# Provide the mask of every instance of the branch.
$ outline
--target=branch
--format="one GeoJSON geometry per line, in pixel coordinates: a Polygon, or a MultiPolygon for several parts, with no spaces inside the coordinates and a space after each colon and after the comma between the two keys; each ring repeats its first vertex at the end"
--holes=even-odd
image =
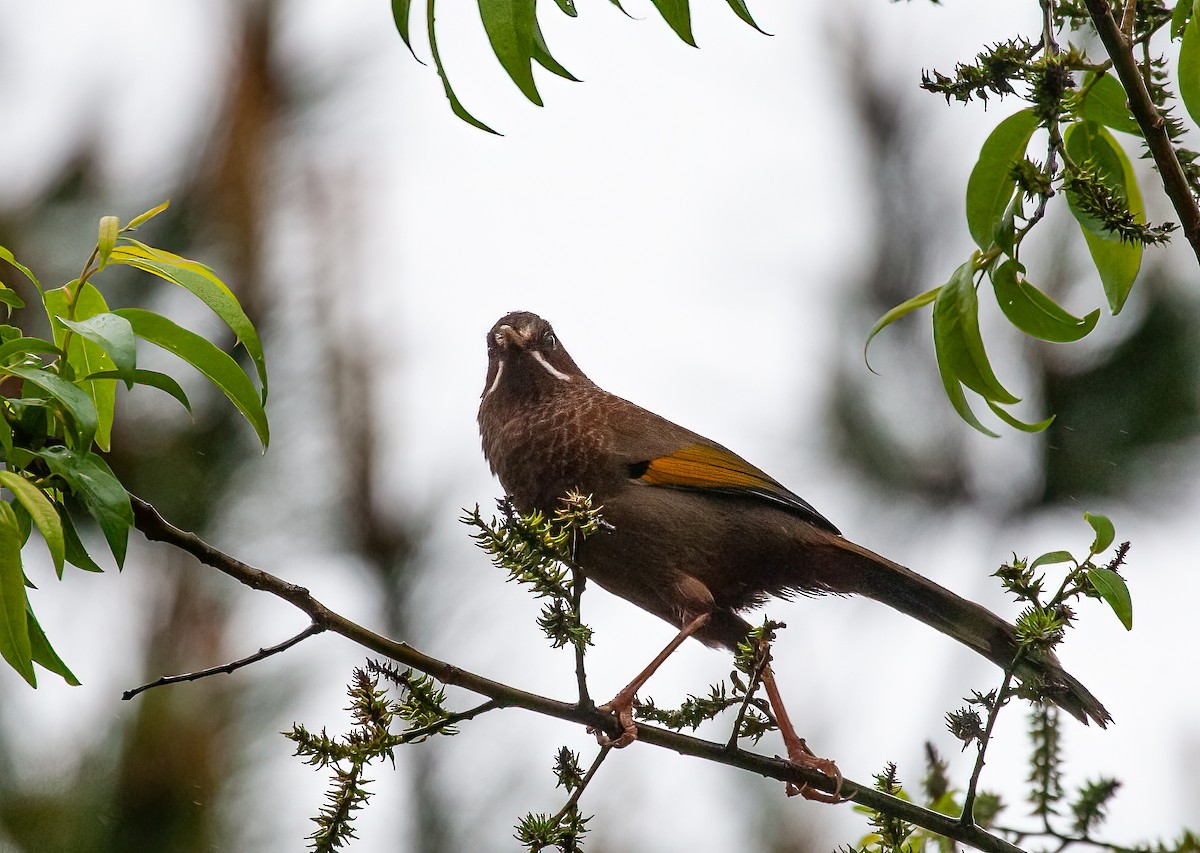
{"type": "MultiPolygon", "coordinates": [[[[210,546],[194,534],[171,525],[147,502],[130,494],[136,526],[149,540],[164,542],[182,550],[249,587],[275,595],[306,613],[312,621],[311,631],[328,630],[370,650],[450,684],[488,697],[501,707],[516,707],[618,735],[621,727],[611,715],[528,692],[481,676],[423,653],[405,643],[393,641],[351,621],[322,604],[308,590],[246,564],[210,546]]],[[[800,768],[783,759],[772,758],[665,729],[638,724],[639,742],[751,772],[765,777],[834,793],[835,781],[820,773],[800,768]]],[[[844,778],[840,796],[989,853],[1022,853],[1018,847],[972,824],[965,825],[956,818],[937,813],[844,778]]]]}
{"type": "Polygon", "coordinates": [[[1165,190],[1179,218],[1184,235],[1200,260],[1200,208],[1188,182],[1166,129],[1166,122],[1153,103],[1132,51],[1113,16],[1108,0],[1086,0],[1089,15],[1110,58],[1118,77],[1128,96],[1128,105],[1141,130],[1162,179],[1165,190]]]}
{"type": "Polygon", "coordinates": [[[218,674],[230,674],[234,671],[250,664],[287,650],[307,638],[325,630],[314,623],[296,635],[276,645],[260,649],[255,653],[244,658],[225,664],[193,672],[172,676],[163,676],[153,682],[123,692],[122,700],[129,700],[141,693],[150,689],[176,683],[192,681],[218,674]]]}

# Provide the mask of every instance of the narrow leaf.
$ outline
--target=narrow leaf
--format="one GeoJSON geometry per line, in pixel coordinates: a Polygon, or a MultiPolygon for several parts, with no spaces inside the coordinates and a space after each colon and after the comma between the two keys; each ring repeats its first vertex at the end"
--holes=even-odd
{"type": "Polygon", "coordinates": [[[664,19],[684,42],[694,47],[695,43],[692,30],[689,0],[652,0],[653,5],[657,8],[664,19]]]}
{"type": "MultiPolygon", "coordinates": [[[[1200,21],[1194,16],[1184,29],[1180,50],[1178,70],[1178,81],[1180,96],[1193,121],[1200,122],[1200,21]]],[[[1188,0],[1178,0],[1180,6],[1184,5],[1188,0]]]]}
{"type": "Polygon", "coordinates": [[[1099,554],[1106,550],[1112,543],[1115,537],[1115,529],[1110,519],[1105,516],[1085,512],[1084,516],[1086,521],[1091,525],[1096,535],[1091,550],[1091,554],[1099,554]]]}
{"type": "Polygon", "coordinates": [[[58,577],[61,578],[64,566],[65,550],[64,534],[57,510],[54,505],[38,487],[20,475],[8,470],[0,471],[0,485],[10,490],[28,513],[33,522],[38,528],[47,545],[58,577]]]}
{"type": "Polygon", "coordinates": [[[122,231],[127,232],[135,229],[166,210],[169,206],[169,200],[158,205],[135,217],[128,223],[122,231]]]}
{"type": "Polygon", "coordinates": [[[961,382],[944,367],[940,359],[938,365],[945,392],[951,404],[962,420],[980,432],[990,437],[998,438],[999,436],[983,425],[971,409],[966,399],[961,382]]]}
{"type": "Polygon", "coordinates": [[[79,387],[46,370],[18,365],[10,365],[0,369],[37,385],[48,393],[59,403],[67,417],[69,432],[76,448],[83,452],[89,448],[96,434],[98,419],[96,408],[91,398],[79,387]]]}
{"type": "Polygon", "coordinates": [[[1053,415],[1046,419],[1038,422],[1028,423],[1020,420],[1002,408],[991,400],[985,399],[986,403],[997,416],[1008,425],[1023,432],[1032,433],[1042,432],[1052,424],[1055,418],[1053,415]]]}
{"type": "Polygon", "coordinates": [[[261,387],[263,402],[267,399],[268,381],[263,348],[256,330],[230,288],[207,266],[183,257],[127,239],[132,245],[119,247],[113,255],[128,259],[128,263],[184,288],[201,300],[229,327],[254,363],[261,387]]]}
{"type": "Polygon", "coordinates": [[[995,267],[990,274],[999,306],[1011,323],[1026,334],[1050,342],[1071,342],[1084,338],[1095,326],[1100,315],[1099,308],[1081,319],[1072,315],[1023,278],[1024,268],[1019,262],[1010,259],[995,267]]]}
{"type": "MultiPolygon", "coordinates": [[[[183,389],[175,379],[168,375],[159,372],[141,369],[137,369],[132,372],[131,377],[133,383],[156,388],[167,393],[177,400],[188,412],[192,412],[189,401],[183,389]]],[[[125,379],[124,375],[114,371],[107,371],[93,374],[86,376],[85,381],[112,379],[125,379]]]]}
{"type": "Polygon", "coordinates": [[[1127,105],[1127,93],[1116,78],[1106,73],[1088,88],[1089,81],[1085,79],[1086,94],[1082,96],[1082,104],[1076,106],[1076,113],[1081,118],[1104,125],[1114,130],[1141,136],[1141,130],[1132,115],[1127,105]]]}
{"type": "Polygon", "coordinates": [[[120,229],[118,217],[113,216],[105,216],[100,219],[98,230],[98,238],[97,247],[99,259],[99,268],[103,269],[107,263],[115,245],[120,229]]]}
{"type": "Polygon", "coordinates": [[[27,596],[21,560],[21,535],[11,506],[6,502],[0,501],[0,654],[31,686],[36,687],[36,677],[33,670],[31,645],[26,614],[27,606],[27,596]]]}
{"type": "Polygon", "coordinates": [[[86,571],[98,573],[104,571],[89,555],[76,530],[70,514],[65,507],[59,506],[59,516],[64,535],[65,553],[65,558],[68,563],[86,571]]]}
{"type": "Polygon", "coordinates": [[[570,17],[577,17],[578,15],[574,0],[554,0],[560,9],[560,10],[570,17]]]}
{"type": "Polygon", "coordinates": [[[1032,109],[1025,109],[1005,119],[992,132],[982,146],[978,160],[969,178],[966,196],[966,218],[971,235],[981,249],[989,249],[993,243],[996,227],[1001,221],[1017,184],[1010,174],[1014,165],[1023,159],[1031,137],[1038,124],[1037,118],[1032,109]]]}
{"type": "Polygon", "coordinates": [[[62,356],[61,350],[54,344],[39,338],[29,337],[21,337],[10,341],[0,346],[0,366],[12,362],[24,362],[25,358],[13,358],[17,356],[23,356],[33,354],[50,354],[62,356]]]}
{"type": "Polygon", "coordinates": [[[1111,570],[1103,568],[1088,569],[1087,575],[1090,582],[1100,596],[1107,602],[1126,630],[1132,630],[1132,605],[1131,596],[1124,580],[1120,575],[1111,570]]]}
{"type": "Polygon", "coordinates": [[[179,356],[200,371],[221,390],[254,428],[264,449],[269,441],[269,429],[266,415],[258,394],[249,378],[233,358],[204,338],[155,313],[141,309],[127,308],[113,312],[129,320],[136,335],[179,356]]]}
{"type": "MultiPolygon", "coordinates": [[[[98,423],[95,440],[100,449],[106,451],[110,448],[112,426],[115,413],[115,381],[80,381],[80,387],[92,400],[97,411],[98,423]]],[[[72,336],[68,344],[67,360],[77,377],[116,368],[115,364],[101,345],[83,336],[72,336]]],[[[43,301],[53,329],[56,343],[61,347],[66,342],[66,326],[57,321],[68,316],[67,287],[46,291],[43,301]]],[[[74,319],[81,321],[108,312],[108,307],[102,293],[90,283],[86,283],[77,294],[74,309],[74,319]]]]}
{"type": "Polygon", "coordinates": [[[1075,557],[1069,552],[1060,550],[1046,553],[1040,556],[1031,563],[1029,567],[1030,570],[1035,569],[1042,565],[1057,564],[1067,562],[1073,562],[1075,557]]]}
{"type": "Polygon", "coordinates": [[[431,52],[435,67],[454,114],[462,120],[475,127],[489,133],[500,135],[493,129],[470,114],[461,103],[452,88],[440,57],[435,32],[435,0],[428,0],[427,7],[427,30],[431,52]]]}
{"type": "Polygon", "coordinates": [[[939,364],[960,382],[986,399],[1009,405],[1017,403],[1019,399],[1006,390],[996,377],[986,356],[978,324],[978,301],[974,283],[974,260],[960,266],[947,284],[940,289],[934,301],[933,320],[935,351],[939,364]]]}
{"type": "Polygon", "coordinates": [[[534,23],[534,38],[531,57],[547,70],[561,77],[576,82],[580,81],[560,64],[554,58],[550,53],[539,25],[535,18],[534,23]]]}
{"type": "MultiPolygon", "coordinates": [[[[1071,193],[1067,193],[1068,206],[1079,222],[1086,242],[1102,282],[1111,311],[1115,316],[1122,309],[1140,269],[1143,248],[1140,242],[1124,242],[1074,205],[1071,193]]],[[[1077,162],[1092,160],[1100,170],[1106,184],[1125,196],[1130,210],[1139,221],[1144,221],[1144,208],[1132,166],[1122,150],[1106,129],[1090,122],[1079,122],[1069,126],[1064,133],[1064,141],[1069,155],[1077,162]]]]}
{"type": "Polygon", "coordinates": [[[771,35],[770,33],[766,33],[754,20],[746,3],[742,0],[727,0],[729,5],[736,15],[746,23],[765,35],[771,35]]]}
{"type": "Polygon", "coordinates": [[[536,0],[478,0],[478,6],[486,33],[493,50],[502,66],[516,85],[532,103],[541,106],[542,102],[533,78],[531,60],[533,56],[534,30],[536,26],[535,7],[536,0]]]}
{"type": "Polygon", "coordinates": [[[115,373],[131,387],[136,363],[136,340],[129,322],[123,318],[111,313],[100,313],[81,321],[73,321],[60,316],[57,321],[82,337],[99,345],[112,360],[115,367],[115,373]]]}
{"type": "Polygon", "coordinates": [[[868,349],[873,338],[887,326],[916,310],[933,302],[941,288],[937,287],[913,297],[894,307],[881,316],[872,328],[864,344],[864,360],[869,368],[868,349]]]}
{"type": "Polygon", "coordinates": [[[34,454],[44,460],[52,473],[62,479],[98,523],[109,545],[118,566],[122,566],[127,549],[128,531],[135,521],[128,494],[104,461],[94,453],[78,454],[63,446],[55,446],[38,451],[34,454]]]}
{"type": "Polygon", "coordinates": [[[19,309],[25,306],[24,300],[14,291],[10,289],[0,281],[0,303],[8,306],[13,309],[19,309]]]}
{"type": "Polygon", "coordinates": [[[12,252],[4,246],[0,246],[0,260],[4,260],[18,270],[40,291],[41,285],[36,277],[29,268],[17,261],[12,252]]]}
{"type": "Polygon", "coordinates": [[[411,0],[392,0],[391,7],[396,28],[406,46],[412,55],[419,63],[424,64],[415,53],[411,42],[410,29],[411,0]]]}
{"type": "Polygon", "coordinates": [[[53,649],[27,601],[26,616],[31,648],[32,660],[51,672],[62,677],[67,684],[73,686],[80,686],[81,683],[53,649]]]}

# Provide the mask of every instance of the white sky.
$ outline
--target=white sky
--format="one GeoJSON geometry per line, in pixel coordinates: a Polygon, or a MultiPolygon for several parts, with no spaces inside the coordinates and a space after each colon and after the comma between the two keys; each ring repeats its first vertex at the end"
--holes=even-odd
{"type": "MultiPolygon", "coordinates": [[[[457,510],[498,494],[479,452],[474,416],[484,371],[483,334],[500,314],[520,307],[547,316],[583,369],[601,385],[729,445],[798,490],[852,537],[994,607],[1004,606],[984,576],[1014,549],[1029,553],[1085,545],[1084,508],[1111,513],[1121,538],[1132,538],[1136,630],[1127,636],[1106,613],[1093,613],[1064,659],[1111,709],[1118,725],[1105,733],[1066,724],[1071,784],[1107,772],[1127,783],[1112,809],[1110,837],[1126,843],[1173,835],[1200,811],[1193,611],[1199,585],[1186,546],[1200,491],[1193,488],[1171,506],[1077,507],[1001,528],[967,510],[933,520],[883,506],[859,484],[840,475],[818,433],[835,341],[866,332],[836,325],[839,289],[869,250],[870,233],[855,224],[864,169],[852,126],[840,112],[828,4],[751,2],[770,39],[741,24],[720,0],[695,0],[697,51],[680,43],[645,1],[626,4],[638,21],[597,0],[570,21],[544,1],[543,28],[552,51],[584,84],[537,75],[547,107],[529,106],[490,56],[473,4],[442,2],[438,21],[443,57],[466,106],[507,135],[492,138],[452,118],[432,68],[416,65],[395,34],[384,2],[353,7],[313,0],[290,4],[279,60],[306,85],[338,84],[340,94],[301,117],[281,146],[271,273],[285,303],[289,285],[330,254],[346,266],[363,308],[353,332],[383,368],[390,497],[399,505],[433,499],[440,513],[427,561],[438,572],[419,587],[427,622],[415,644],[492,677],[565,698],[574,690],[569,654],[548,652],[532,624],[533,604],[498,578],[456,525],[457,510]],[[303,182],[312,173],[362,195],[363,207],[332,232],[313,228],[303,182]]],[[[81,126],[97,134],[116,207],[162,184],[216,102],[214,76],[229,57],[228,5],[207,2],[78,4],[0,0],[0,114],[11,117],[0,136],[4,205],[33,194],[64,153],[56,143],[81,126]]],[[[776,652],[784,691],[813,746],[861,781],[892,759],[915,785],[926,737],[953,752],[939,720],[969,688],[989,686],[994,672],[931,631],[870,602],[821,600],[774,605],[767,612],[790,623],[776,652]],[[903,698],[889,709],[870,704],[879,684],[903,698]],[[852,630],[863,638],[857,649],[831,642],[852,630]]],[[[597,812],[595,849],[735,850],[753,815],[826,823],[820,847],[856,841],[864,826],[849,810],[783,801],[781,787],[642,747],[614,756],[584,806],[597,812]]],[[[46,595],[43,623],[87,684],[71,692],[50,683],[33,696],[4,672],[2,722],[27,728],[29,753],[63,747],[126,710],[115,693],[137,681],[137,663],[113,664],[139,623],[127,616],[150,602],[151,581],[131,570],[79,581],[63,595],[106,601],[111,615],[57,613],[46,595]]],[[[464,812],[465,843],[503,850],[519,813],[558,809],[548,765],[560,743],[591,753],[583,732],[514,711],[481,719],[452,741],[429,744],[471,768],[441,780],[464,812]]],[[[344,726],[342,684],[361,655],[330,637],[292,652],[292,665],[322,688],[281,709],[255,745],[253,849],[294,850],[320,800],[325,778],[288,758],[288,742],[271,734],[296,720],[344,726]]],[[[922,67],[948,68],[990,39],[1028,26],[1037,4],[897,4],[860,0],[837,7],[862,18],[870,63],[915,85],[922,67]]],[[[261,521],[233,518],[220,542],[229,551],[311,587],[321,599],[370,625],[377,602],[320,532],[261,534],[261,521]]],[[[326,473],[288,468],[305,429],[285,414],[304,410],[303,342],[275,342],[272,453],[246,478],[269,511],[284,515],[297,494],[321,495],[326,473]]],[[[611,694],[670,636],[670,628],[600,593],[586,607],[601,642],[591,657],[593,692],[611,694]]],[[[943,166],[949,186],[963,186],[979,141],[1009,107],[944,109],[927,96],[927,155],[943,166]]],[[[698,646],[682,650],[647,692],[666,703],[726,675],[728,659],[698,646]]],[[[380,769],[377,802],[364,815],[356,851],[395,850],[404,787],[380,769]]],[[[246,651],[277,641],[299,626],[276,605],[244,600],[234,628],[246,651]]],[[[1020,791],[1025,747],[1021,715],[1011,713],[989,765],[989,787],[1020,791]]],[[[956,253],[970,251],[965,228],[957,223],[956,253]]],[[[1028,449],[1033,439],[1008,434],[1002,442],[1028,449]]],[[[989,440],[966,438],[982,454],[989,440]]]]}

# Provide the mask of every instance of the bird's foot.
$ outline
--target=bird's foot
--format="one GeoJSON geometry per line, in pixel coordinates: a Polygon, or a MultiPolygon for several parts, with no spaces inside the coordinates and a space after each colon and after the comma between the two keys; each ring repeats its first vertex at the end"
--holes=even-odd
{"type": "Polygon", "coordinates": [[[802,795],[805,799],[827,803],[838,803],[842,801],[840,794],[843,777],[833,760],[817,757],[808,746],[803,738],[797,738],[787,744],[790,763],[794,765],[821,773],[835,782],[835,788],[832,794],[805,784],[798,785],[789,781],[786,787],[787,797],[802,795]]]}
{"type": "Polygon", "coordinates": [[[622,692],[605,704],[598,706],[597,710],[614,716],[622,729],[621,734],[615,738],[610,737],[605,731],[595,728],[589,728],[588,731],[595,736],[599,745],[603,747],[623,748],[634,742],[637,738],[637,727],[633,720],[633,705],[636,695],[629,695],[622,692]]]}

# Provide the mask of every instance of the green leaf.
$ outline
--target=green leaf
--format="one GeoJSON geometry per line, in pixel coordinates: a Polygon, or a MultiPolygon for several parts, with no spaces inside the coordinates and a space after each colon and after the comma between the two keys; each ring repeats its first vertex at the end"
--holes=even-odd
{"type": "Polygon", "coordinates": [[[961,382],[949,372],[943,363],[939,359],[938,363],[939,371],[947,397],[962,420],[980,432],[990,437],[998,438],[999,436],[984,426],[970,408],[963,392],[961,382]]]}
{"type": "Polygon", "coordinates": [[[1091,547],[1091,554],[1098,554],[1106,550],[1112,543],[1115,537],[1115,529],[1110,519],[1102,515],[1095,515],[1085,511],[1084,518],[1091,525],[1096,535],[1095,539],[1091,547]]]}
{"type": "Polygon", "coordinates": [[[1103,568],[1088,569],[1087,575],[1090,582],[1097,592],[1109,605],[1118,618],[1127,630],[1132,630],[1132,601],[1128,588],[1123,578],[1114,571],[1103,568]]]}
{"type": "Polygon", "coordinates": [[[80,682],[54,650],[27,602],[26,616],[31,648],[32,660],[51,672],[61,676],[70,686],[80,686],[80,682]]]}
{"type": "Polygon", "coordinates": [[[18,270],[41,292],[41,285],[36,277],[29,268],[17,261],[12,252],[4,246],[0,246],[0,260],[4,260],[18,270]]]}
{"type": "Polygon", "coordinates": [[[560,64],[554,58],[550,53],[539,24],[535,18],[534,23],[534,38],[532,52],[532,57],[545,69],[559,76],[574,82],[580,81],[560,64]]]}
{"type": "Polygon", "coordinates": [[[10,460],[13,450],[13,434],[12,427],[7,418],[0,414],[0,447],[4,452],[4,461],[10,460]]]}
{"type": "Polygon", "coordinates": [[[1010,405],[1020,401],[1015,397],[1002,386],[992,370],[984,349],[978,323],[978,301],[974,283],[974,260],[969,260],[958,268],[948,283],[939,290],[933,305],[933,324],[935,351],[939,366],[964,385],[990,401],[1010,405]]]}
{"type": "Polygon", "coordinates": [[[990,400],[984,399],[988,406],[998,417],[1008,425],[1023,432],[1034,433],[1042,432],[1052,424],[1055,418],[1053,415],[1046,419],[1038,422],[1028,423],[1020,420],[990,400]]]}
{"type": "Polygon", "coordinates": [[[98,573],[104,571],[89,555],[76,530],[70,514],[65,507],[59,506],[59,516],[64,535],[65,553],[65,558],[68,563],[86,571],[98,573]]]}
{"type": "MultiPolygon", "coordinates": [[[[0,346],[0,365],[5,365],[14,360],[12,357],[16,355],[23,355],[42,353],[61,356],[62,352],[58,346],[43,339],[31,337],[21,337],[10,341],[0,346]]],[[[16,359],[17,362],[25,359],[16,359]]]]}
{"type": "Polygon", "coordinates": [[[1117,79],[1110,74],[1103,74],[1093,85],[1089,83],[1093,75],[1089,73],[1084,84],[1087,93],[1081,97],[1081,103],[1074,106],[1076,114],[1081,118],[1104,125],[1114,130],[1141,136],[1141,129],[1133,118],[1127,104],[1127,94],[1117,79]]]}
{"type": "Polygon", "coordinates": [[[118,566],[122,566],[127,548],[128,532],[134,521],[133,513],[128,494],[104,461],[94,453],[78,454],[63,446],[54,446],[33,453],[45,461],[52,474],[61,478],[98,523],[109,545],[118,566]]]}
{"type": "MultiPolygon", "coordinates": [[[[77,377],[114,368],[114,363],[102,346],[82,336],[73,335],[67,342],[66,327],[56,321],[68,317],[68,286],[45,292],[43,300],[58,346],[68,345],[67,361],[77,377]]],[[[97,411],[98,423],[95,441],[100,450],[106,451],[110,448],[112,424],[115,414],[115,382],[79,382],[84,392],[91,398],[97,411]]],[[[84,320],[108,312],[108,307],[102,294],[91,283],[85,283],[78,291],[73,312],[75,320],[84,320]]]]}
{"type": "Polygon", "coordinates": [[[412,46],[410,34],[410,22],[411,0],[392,0],[391,4],[394,22],[397,30],[406,46],[412,55],[419,63],[424,64],[417,56],[412,46]]]}
{"type": "Polygon", "coordinates": [[[48,547],[57,575],[61,578],[64,566],[65,550],[64,534],[57,510],[54,505],[39,488],[23,477],[11,471],[0,471],[0,485],[10,490],[25,509],[40,532],[48,547]]]}
{"type": "MultiPolygon", "coordinates": [[[[1071,193],[1067,193],[1068,205],[1079,223],[1102,282],[1111,311],[1115,316],[1122,309],[1139,271],[1143,248],[1140,242],[1126,242],[1111,233],[1085,212],[1077,209],[1071,193]]],[[[1078,164],[1092,159],[1100,171],[1105,183],[1124,196],[1131,211],[1139,221],[1144,221],[1144,209],[1131,164],[1120,147],[1107,130],[1091,122],[1078,122],[1069,126],[1064,133],[1064,142],[1069,156],[1078,164]]]]}
{"type": "Polygon", "coordinates": [[[86,452],[95,437],[98,424],[98,418],[95,404],[89,396],[79,387],[46,370],[18,365],[11,365],[0,368],[4,372],[15,375],[35,384],[44,390],[60,403],[67,420],[74,446],[82,452],[86,452]]]}
{"type": "Polygon", "coordinates": [[[1083,338],[1095,327],[1100,313],[1098,308],[1083,318],[1075,317],[1063,309],[1047,296],[1023,278],[1025,267],[1011,258],[991,270],[991,279],[999,306],[1011,323],[1026,334],[1050,342],[1072,342],[1083,338]]]}
{"type": "Polygon", "coordinates": [[[132,387],[132,378],[136,362],[136,340],[129,322],[123,318],[111,313],[100,313],[81,321],[74,321],[61,317],[56,318],[58,322],[69,328],[82,337],[99,345],[112,360],[117,377],[125,381],[128,387],[132,387]]]}
{"type": "Polygon", "coordinates": [[[887,326],[918,309],[933,302],[941,288],[937,287],[913,297],[887,311],[873,326],[864,344],[864,360],[870,368],[867,355],[869,346],[873,338],[887,326]]]}
{"type": "Polygon", "coordinates": [[[440,57],[436,37],[434,24],[435,18],[435,0],[427,0],[427,30],[431,52],[435,67],[454,115],[471,125],[486,132],[499,135],[496,131],[470,114],[461,103],[452,88],[440,57]]]}
{"type": "Polygon", "coordinates": [[[1025,109],[1007,118],[996,127],[982,146],[978,160],[969,177],[966,198],[966,218],[971,235],[979,247],[985,250],[991,247],[995,240],[995,232],[1016,189],[1016,183],[1010,174],[1013,167],[1023,159],[1031,137],[1038,124],[1037,118],[1032,109],[1025,109]]]}
{"type": "MultiPolygon", "coordinates": [[[[1193,121],[1200,122],[1200,21],[1194,16],[1183,31],[1178,67],[1178,81],[1180,96],[1193,121]]],[[[1179,5],[1183,5],[1187,0],[1179,0],[1179,5]]]]}
{"type": "Polygon", "coordinates": [[[265,410],[252,382],[233,358],[204,338],[155,313],[141,309],[127,308],[113,312],[129,321],[136,335],[175,354],[199,370],[222,391],[254,428],[264,449],[269,441],[269,429],[265,410]]]}
{"type": "Polygon", "coordinates": [[[0,303],[8,306],[14,309],[19,309],[25,306],[24,300],[15,292],[0,282],[0,303]]]}
{"type": "Polygon", "coordinates": [[[116,240],[120,232],[119,220],[117,216],[103,216],[99,221],[97,249],[99,258],[99,269],[103,269],[107,263],[115,245],[116,240]]]}
{"type": "Polygon", "coordinates": [[[484,27],[493,50],[499,61],[515,84],[532,103],[541,106],[542,102],[534,81],[531,62],[533,54],[534,30],[536,26],[535,5],[536,0],[477,0],[484,27]]]}
{"type": "Polygon", "coordinates": [[[169,199],[156,206],[133,218],[125,227],[122,231],[127,232],[137,228],[164,211],[169,207],[169,199]]]}
{"type": "Polygon", "coordinates": [[[653,5],[657,8],[664,19],[684,42],[694,47],[695,43],[692,31],[689,0],[652,0],[653,5]]]}
{"type": "Polygon", "coordinates": [[[32,662],[32,651],[26,614],[27,608],[27,596],[21,560],[21,540],[16,518],[10,505],[0,500],[0,654],[31,686],[36,687],[36,679],[32,662]]]}
{"type": "Polygon", "coordinates": [[[727,0],[727,2],[736,15],[746,23],[765,35],[771,35],[763,30],[754,20],[746,3],[742,0],[727,0]]]}
{"type": "Polygon", "coordinates": [[[575,5],[574,0],[554,0],[562,12],[571,17],[577,17],[578,13],[575,5]]]}
{"type": "Polygon", "coordinates": [[[124,262],[185,288],[207,305],[233,332],[254,363],[262,390],[261,396],[264,403],[268,394],[268,381],[263,348],[257,332],[230,288],[207,266],[163,250],[148,246],[126,238],[131,245],[118,247],[114,252],[114,263],[119,256],[124,262]]]}
{"type": "MultiPolygon", "coordinates": [[[[173,397],[191,413],[190,403],[183,389],[175,379],[168,375],[159,372],[141,369],[135,369],[130,376],[133,383],[156,388],[167,393],[173,397]]],[[[116,371],[106,371],[89,375],[82,381],[90,381],[112,379],[124,379],[125,376],[116,371]]]]}
{"type": "Polygon", "coordinates": [[[1170,27],[1170,37],[1172,41],[1181,37],[1185,27],[1191,16],[1193,9],[1193,4],[1187,0],[1177,0],[1176,4],[1173,10],[1170,27]]]}
{"type": "Polygon", "coordinates": [[[1067,562],[1074,562],[1074,557],[1070,552],[1061,550],[1046,553],[1040,556],[1030,564],[1029,569],[1033,570],[1043,565],[1056,564],[1067,562]]]}

